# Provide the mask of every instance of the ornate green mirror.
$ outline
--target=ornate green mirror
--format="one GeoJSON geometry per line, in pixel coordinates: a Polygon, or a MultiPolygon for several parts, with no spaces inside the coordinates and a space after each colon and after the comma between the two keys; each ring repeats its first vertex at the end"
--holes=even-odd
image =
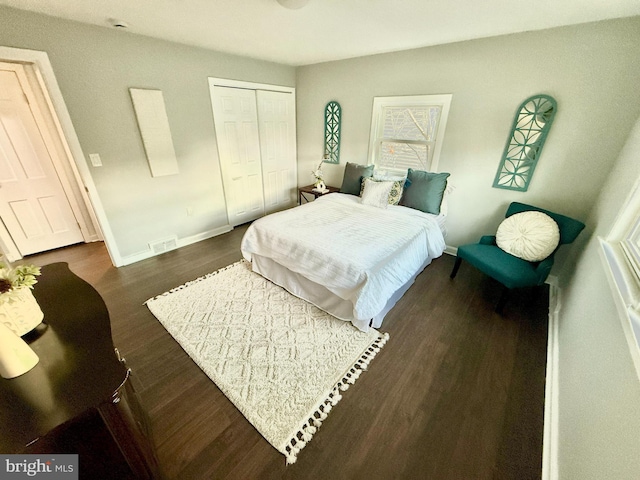
{"type": "Polygon", "coordinates": [[[503,156],[492,187],[521,191],[527,191],[536,165],[538,161],[544,144],[557,110],[557,103],[553,98],[547,95],[536,95],[527,99],[519,106],[511,129],[511,133],[504,150],[503,156]]]}
{"type": "Polygon", "coordinates": [[[325,163],[339,163],[340,141],[341,117],[341,108],[338,102],[331,101],[325,107],[324,152],[325,163]]]}

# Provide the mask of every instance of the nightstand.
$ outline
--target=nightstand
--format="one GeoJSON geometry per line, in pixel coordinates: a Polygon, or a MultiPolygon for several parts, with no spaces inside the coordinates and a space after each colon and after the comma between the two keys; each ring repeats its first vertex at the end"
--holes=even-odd
{"type": "Polygon", "coordinates": [[[299,204],[303,204],[302,203],[303,198],[307,202],[312,201],[307,195],[313,196],[313,200],[323,195],[340,191],[340,188],[336,187],[327,186],[328,192],[324,193],[321,193],[313,190],[315,185],[307,185],[309,186],[300,187],[298,188],[299,196],[299,204]]]}

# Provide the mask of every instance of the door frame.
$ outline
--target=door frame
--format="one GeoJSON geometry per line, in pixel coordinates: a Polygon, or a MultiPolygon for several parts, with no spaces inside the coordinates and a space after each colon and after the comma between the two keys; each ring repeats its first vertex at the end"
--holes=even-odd
{"type": "MultiPolygon", "coordinates": [[[[121,256],[119,252],[104,210],[77,136],[47,53],[39,51],[0,46],[0,61],[32,65],[38,82],[47,104],[40,106],[48,108],[65,151],[65,156],[60,160],[67,162],[73,173],[73,179],[66,175],[62,169],[56,169],[59,176],[64,176],[62,183],[69,202],[78,204],[82,203],[88,211],[94,225],[95,235],[89,235],[87,225],[82,216],[75,215],[86,243],[87,242],[104,240],[113,264],[118,266],[123,264],[121,256]],[[74,182],[81,193],[80,197],[64,186],[68,182],[74,182]]],[[[0,222],[0,248],[9,261],[14,261],[22,258],[9,233],[2,222],[0,222]]]]}
{"type": "Polygon", "coordinates": [[[296,90],[295,87],[291,87],[271,84],[258,83],[213,77],[208,77],[208,79],[210,90],[210,94],[213,93],[213,87],[216,86],[223,87],[240,88],[252,90],[264,90],[294,94],[294,99],[296,90]]]}

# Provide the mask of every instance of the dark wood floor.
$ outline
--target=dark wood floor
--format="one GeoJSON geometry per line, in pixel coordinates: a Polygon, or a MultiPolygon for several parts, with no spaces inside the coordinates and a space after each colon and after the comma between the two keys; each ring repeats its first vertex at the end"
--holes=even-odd
{"type": "Polygon", "coordinates": [[[541,468],[548,301],[547,286],[515,293],[501,317],[492,311],[501,291],[497,283],[464,264],[455,280],[448,279],[454,259],[446,254],[432,263],[386,318],[381,330],[390,333],[390,341],[334,410],[293,466],[285,466],[284,457],[268,444],[183,351],[143,304],[149,298],[241,259],[239,244],[245,229],[241,227],[226,234],[122,268],[113,268],[102,243],[79,245],[25,259],[41,265],[64,260],[74,272],[94,286],[104,298],[111,315],[114,342],[133,370],[134,382],[150,418],[154,440],[162,470],[168,479],[528,479],[540,478],[541,468]]]}

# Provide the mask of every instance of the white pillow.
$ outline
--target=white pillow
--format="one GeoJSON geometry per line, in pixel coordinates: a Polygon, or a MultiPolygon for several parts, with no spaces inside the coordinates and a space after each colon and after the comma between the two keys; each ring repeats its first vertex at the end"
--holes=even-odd
{"type": "Polygon", "coordinates": [[[527,211],[512,215],[504,220],[497,229],[496,238],[497,245],[506,252],[519,258],[532,262],[543,260],[553,253],[559,243],[560,237],[558,225],[552,218],[544,213],[536,211],[527,211]]]}
{"type": "Polygon", "coordinates": [[[394,181],[375,181],[368,178],[365,178],[363,182],[363,189],[361,197],[362,204],[366,205],[370,205],[386,209],[388,204],[389,195],[394,184],[394,181]]]}

